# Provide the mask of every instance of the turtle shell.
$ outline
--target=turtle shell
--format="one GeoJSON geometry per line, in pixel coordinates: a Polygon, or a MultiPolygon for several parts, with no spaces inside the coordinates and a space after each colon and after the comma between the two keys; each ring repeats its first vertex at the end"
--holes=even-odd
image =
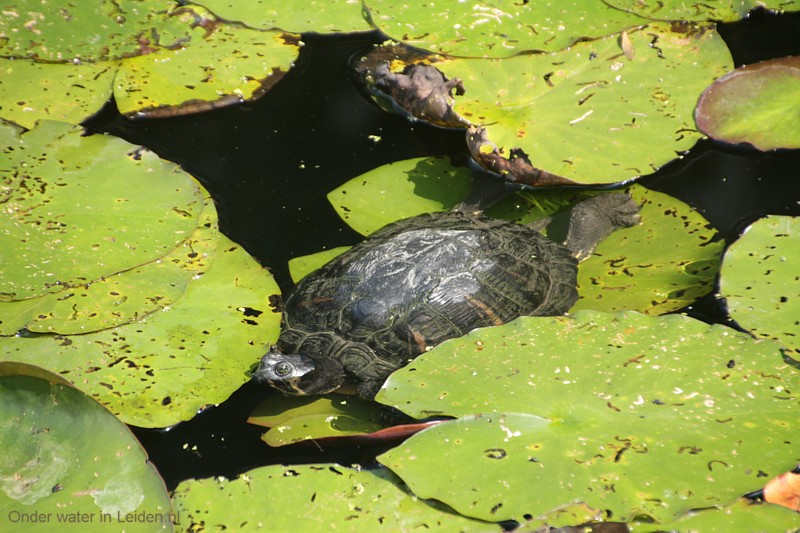
{"type": "Polygon", "coordinates": [[[333,332],[343,339],[366,344],[375,352],[376,357],[399,367],[423,352],[445,340],[460,336],[478,327],[498,325],[523,315],[562,315],[576,302],[577,261],[569,250],[525,226],[480,215],[449,212],[422,215],[398,221],[383,228],[301,281],[285,304],[285,330],[277,344],[282,353],[293,353],[304,332],[333,332]]]}

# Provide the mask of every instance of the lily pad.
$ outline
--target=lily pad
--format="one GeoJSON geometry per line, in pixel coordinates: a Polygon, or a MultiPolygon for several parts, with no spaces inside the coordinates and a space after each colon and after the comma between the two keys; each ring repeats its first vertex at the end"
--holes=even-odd
{"type": "Polygon", "coordinates": [[[14,0],[4,3],[3,15],[0,19],[0,56],[19,58],[33,58],[49,62],[97,61],[122,58],[149,52],[158,47],[171,48],[186,40],[195,31],[189,22],[170,15],[177,5],[172,0],[102,0],[95,2],[75,2],[58,6],[54,6],[40,0],[14,0]]]}
{"type": "Polygon", "coordinates": [[[88,118],[98,111],[112,95],[114,77],[117,69],[117,64],[108,62],[77,64],[70,63],[66,64],[43,63],[19,59],[0,58],[0,69],[3,73],[0,83],[0,116],[32,129],[38,120],[46,119],[55,120],[77,124],[88,118]]]}
{"type": "Polygon", "coordinates": [[[380,430],[384,426],[380,423],[381,409],[373,403],[353,397],[331,394],[317,397],[271,397],[261,402],[248,419],[249,423],[270,428],[261,438],[271,446],[281,446],[305,440],[333,437],[340,437],[365,434],[380,430]]]}
{"type": "Polygon", "coordinates": [[[4,216],[0,218],[0,300],[19,300],[61,291],[68,287],[82,285],[151,262],[171,252],[195,230],[204,199],[193,179],[176,165],[160,159],[153,153],[116,138],[100,135],[81,137],[82,128],[55,122],[44,122],[20,137],[20,142],[14,146],[16,163],[0,170],[0,177],[5,187],[4,216]]]}
{"type": "Polygon", "coordinates": [[[671,523],[665,525],[649,524],[635,524],[632,528],[632,533],[649,532],[678,531],[693,532],[716,531],[777,531],[789,532],[796,529],[798,518],[798,513],[776,505],[764,504],[754,504],[743,499],[739,499],[731,505],[719,508],[700,509],[690,513],[671,523]]]}
{"type": "Polygon", "coordinates": [[[190,418],[204,406],[221,402],[250,378],[247,370],[257,362],[265,346],[273,343],[278,337],[280,315],[270,307],[270,298],[280,292],[271,275],[240,247],[221,235],[213,266],[201,277],[190,283],[184,295],[173,305],[161,312],[152,314],[139,321],[85,335],[40,335],[0,339],[0,360],[22,361],[38,365],[57,373],[75,383],[127,423],[144,427],[165,427],[190,418]]]}
{"type": "Polygon", "coordinates": [[[795,457],[797,397],[793,392],[800,384],[798,371],[784,361],[778,344],[754,340],[745,334],[678,315],[653,318],[631,312],[612,314],[582,311],[572,317],[524,317],[503,326],[480,329],[436,347],[391,376],[376,399],[418,418],[434,415],[464,417],[418,433],[401,446],[379,456],[379,461],[399,475],[419,497],[439,499],[462,514],[486,520],[521,519],[526,513],[534,516],[579,500],[593,508],[609,510],[616,519],[669,522],[692,509],[724,505],[761,484],[760,476],[785,471],[795,457]],[[531,496],[530,486],[548,487],[531,496]]]}
{"type": "Polygon", "coordinates": [[[797,121],[800,116],[800,56],[790,56],[743,66],[719,78],[704,91],[699,100],[695,112],[695,119],[700,130],[712,138],[730,143],[748,143],[761,150],[770,150],[780,148],[800,148],[800,128],[797,121]]]}
{"type": "Polygon", "coordinates": [[[444,59],[435,63],[448,79],[461,78],[467,94],[455,99],[454,111],[474,124],[485,126],[488,139],[508,155],[513,148],[522,149],[534,167],[579,183],[602,184],[624,181],[653,171],[693,146],[701,136],[695,129],[692,113],[698,96],[712,81],[732,68],[730,52],[721,38],[711,26],[698,28],[655,23],[627,33],[627,47],[617,35],[574,45],[568,50],[551,54],[523,55],[505,59],[444,59]]]}
{"type": "Polygon", "coordinates": [[[452,56],[505,58],[525,51],[554,51],[566,48],[582,40],[602,37],[649,21],[636,15],[612,8],[600,0],[565,1],[539,0],[532,2],[487,2],[483,1],[434,3],[428,2],[402,2],[395,0],[366,0],[364,4],[370,20],[376,27],[394,39],[414,47],[452,56]]]}
{"type": "Polygon", "coordinates": [[[29,299],[12,301],[0,301],[0,335],[13,335],[24,328],[32,332],[47,332],[65,334],[88,333],[134,321],[170,305],[182,295],[191,279],[204,273],[212,263],[219,238],[216,209],[213,201],[202,186],[196,185],[205,193],[205,206],[199,218],[200,225],[189,238],[164,257],[133,269],[55,293],[29,299]]]}
{"type": "Polygon", "coordinates": [[[680,0],[662,0],[655,2],[650,2],[639,0],[604,0],[608,5],[651,19],[670,21],[680,20],[697,21],[710,20],[726,22],[735,22],[747,16],[750,11],[757,9],[768,9],[778,11],[789,10],[800,7],[800,2],[793,0],[784,1],[742,0],[724,0],[702,3],[690,3],[680,0]]]}
{"type": "Polygon", "coordinates": [[[387,164],[354,178],[328,194],[328,199],[342,219],[352,228],[363,235],[368,235],[390,222],[428,212],[448,210],[467,197],[471,184],[471,172],[468,168],[452,166],[448,158],[424,157],[404,160],[387,164]]]}
{"type": "Polygon", "coordinates": [[[173,493],[174,510],[181,520],[180,527],[188,529],[201,525],[206,529],[232,529],[246,531],[267,528],[273,531],[282,531],[329,532],[335,524],[351,531],[408,531],[425,530],[448,531],[502,531],[498,526],[468,519],[443,510],[440,506],[420,500],[402,489],[396,477],[384,469],[358,470],[334,464],[311,464],[313,465],[269,466],[252,470],[234,480],[219,478],[184,481],[173,493]]]}
{"type": "Polygon", "coordinates": [[[123,528],[127,531],[172,530],[172,510],[165,486],[155,469],[147,460],[146,454],[128,428],[101,406],[78,390],[66,384],[57,376],[26,365],[2,362],[0,366],[0,442],[3,452],[0,462],[0,501],[5,527],[22,528],[26,531],[49,531],[70,525],[83,531],[105,531],[123,528]]]}
{"type": "Polygon", "coordinates": [[[273,86],[291,67],[299,52],[299,36],[280,32],[266,32],[215,23],[214,29],[203,38],[193,41],[189,47],[165,50],[128,59],[122,62],[115,82],[114,97],[122,114],[148,117],[191,113],[238,103],[256,98],[273,86]]]}
{"type": "Polygon", "coordinates": [[[247,2],[237,2],[230,0],[200,0],[196,3],[202,5],[213,12],[219,17],[226,20],[240,22],[250,27],[260,29],[279,29],[297,33],[316,32],[320,33],[331,32],[348,32],[367,31],[373,29],[363,18],[361,0],[285,0],[278,5],[270,0],[251,0],[247,2]]]}
{"type": "Polygon", "coordinates": [[[725,254],[720,279],[720,292],[726,299],[730,315],[743,327],[760,337],[776,340],[788,349],[800,354],[800,246],[800,218],[772,215],[757,221],[747,228],[741,238],[732,244],[725,254]]]}
{"type": "Polygon", "coordinates": [[[731,22],[745,17],[752,9],[764,7],[779,10],[797,9],[800,5],[797,0],[764,2],[753,0],[729,0],[701,3],[688,3],[682,0],[661,0],[655,3],[636,0],[575,0],[563,1],[543,0],[516,2],[489,2],[485,1],[436,3],[426,2],[402,2],[395,0],[364,0],[365,12],[372,24],[395,40],[414,47],[445,55],[467,57],[502,58],[533,51],[551,52],[565,49],[586,40],[594,40],[647,24],[654,20],[703,22],[720,20],[731,22]]]}
{"type": "Polygon", "coordinates": [[[7,7],[0,25],[1,36],[5,20],[11,36],[4,41],[11,57],[0,58],[7,76],[0,83],[0,113],[31,128],[38,119],[59,119],[77,123],[100,109],[113,94],[121,112],[141,118],[194,113],[257,98],[272,87],[291,67],[300,49],[299,35],[273,31],[258,31],[222,22],[200,6],[188,6],[162,0],[107,2],[62,8],[55,16],[37,11],[39,2],[21,0],[7,7]],[[33,47],[26,52],[26,35],[33,47]],[[21,59],[20,54],[37,60],[21,59]]]}
{"type": "Polygon", "coordinates": [[[291,278],[294,283],[298,283],[302,278],[316,270],[351,247],[347,246],[342,246],[303,256],[290,259],[288,265],[291,278]]]}

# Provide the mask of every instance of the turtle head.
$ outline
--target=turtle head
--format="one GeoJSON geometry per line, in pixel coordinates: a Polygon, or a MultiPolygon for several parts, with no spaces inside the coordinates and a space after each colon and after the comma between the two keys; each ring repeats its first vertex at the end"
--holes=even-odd
{"type": "Polygon", "coordinates": [[[322,358],[318,360],[301,353],[293,354],[282,354],[274,348],[263,356],[254,376],[255,380],[260,383],[265,383],[285,394],[294,395],[305,395],[324,394],[340,387],[344,381],[344,370],[338,362],[329,358],[322,358]]]}

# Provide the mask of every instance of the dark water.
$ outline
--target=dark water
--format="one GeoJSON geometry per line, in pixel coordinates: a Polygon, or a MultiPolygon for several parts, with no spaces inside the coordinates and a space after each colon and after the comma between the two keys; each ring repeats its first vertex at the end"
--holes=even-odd
{"type": "MultiPolygon", "coordinates": [[[[363,36],[305,36],[299,63],[268,93],[257,102],[189,117],[138,122],[122,119],[112,105],[87,125],[91,131],[111,133],[150,148],[165,158],[179,163],[207,187],[217,202],[222,230],[274,273],[283,291],[291,289],[286,263],[290,258],[358,241],[359,236],[342,223],[327,201],[325,194],[349,179],[385,163],[418,156],[447,155],[465,162],[467,156],[463,133],[414,124],[378,109],[357,90],[348,67],[349,59],[384,39],[376,33],[363,36]],[[367,139],[371,134],[381,136],[379,144],[367,139]]],[[[734,239],[752,221],[766,214],[800,215],[800,150],[763,154],[744,148],[731,148],[703,140],[683,158],[642,179],[640,183],[682,199],[700,211],[728,242],[734,239]]],[[[325,445],[324,450],[312,442],[273,450],[258,440],[263,430],[244,422],[255,403],[272,393],[247,384],[221,405],[167,431],[133,428],[170,489],[186,478],[220,475],[232,477],[253,467],[266,464],[329,461],[369,463],[378,449],[353,445],[325,445]]],[[[733,52],[736,65],[784,55],[800,55],[800,17],[758,13],[741,23],[723,26],[720,30],[733,52]]],[[[686,311],[706,321],[726,322],[725,310],[711,295],[686,311]]]]}

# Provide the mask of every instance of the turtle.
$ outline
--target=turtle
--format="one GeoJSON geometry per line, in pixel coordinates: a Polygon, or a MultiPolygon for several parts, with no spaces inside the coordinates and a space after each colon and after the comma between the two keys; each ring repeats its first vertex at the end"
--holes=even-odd
{"type": "Polygon", "coordinates": [[[565,242],[558,243],[540,233],[550,219],[526,225],[469,212],[457,211],[421,214],[389,224],[301,280],[284,304],[281,333],[276,343],[261,359],[253,378],[289,395],[312,395],[329,393],[349,383],[360,397],[372,399],[390,374],[443,341],[464,335],[475,328],[500,325],[521,316],[553,316],[565,314],[577,300],[577,262],[590,256],[596,245],[614,230],[639,224],[639,207],[628,193],[601,193],[571,207],[565,242]]]}

